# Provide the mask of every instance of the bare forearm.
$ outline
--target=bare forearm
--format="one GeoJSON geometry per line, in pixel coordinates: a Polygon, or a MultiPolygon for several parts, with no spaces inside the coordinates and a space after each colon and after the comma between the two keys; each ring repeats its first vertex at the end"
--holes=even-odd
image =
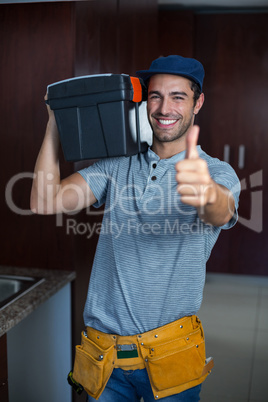
{"type": "Polygon", "coordinates": [[[47,125],[46,133],[36,162],[32,187],[31,198],[31,208],[33,212],[44,213],[52,213],[53,211],[49,211],[52,207],[53,199],[56,195],[60,184],[60,175],[58,155],[59,147],[59,137],[57,128],[55,118],[49,118],[47,125]]]}
{"type": "Polygon", "coordinates": [[[235,210],[235,205],[233,197],[230,191],[225,187],[214,182],[212,182],[211,186],[207,190],[209,193],[207,197],[208,202],[203,206],[198,207],[198,212],[200,219],[206,223],[216,226],[221,226],[229,222],[233,215],[235,210]]]}

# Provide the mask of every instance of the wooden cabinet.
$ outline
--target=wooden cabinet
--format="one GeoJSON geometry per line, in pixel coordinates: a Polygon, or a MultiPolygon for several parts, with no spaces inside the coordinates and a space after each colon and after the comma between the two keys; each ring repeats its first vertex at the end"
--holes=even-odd
{"type": "Polygon", "coordinates": [[[268,160],[266,154],[268,147],[267,125],[268,121],[265,110],[268,67],[268,14],[222,14],[218,15],[198,15],[196,19],[195,55],[204,65],[206,73],[204,88],[206,99],[203,109],[200,113],[199,120],[201,131],[200,143],[208,153],[221,159],[227,159],[234,168],[240,179],[242,188],[239,211],[239,223],[230,231],[222,232],[208,264],[208,269],[214,271],[245,274],[268,275],[267,262],[268,231],[265,223],[268,217],[266,209],[268,184],[266,179],[268,171],[268,160]]]}
{"type": "Polygon", "coordinates": [[[268,183],[266,179],[268,171],[268,160],[266,155],[268,147],[266,101],[266,94],[268,82],[268,14],[246,13],[221,14],[211,13],[199,13],[191,11],[161,10],[159,17],[159,41],[161,52],[167,54],[180,54],[186,57],[195,57],[203,63],[206,72],[204,83],[205,102],[196,120],[201,127],[199,143],[207,153],[222,160],[226,157],[237,173],[241,182],[242,188],[239,211],[239,222],[231,231],[222,231],[207,265],[208,271],[245,274],[268,275],[267,262],[268,230],[265,224],[268,218],[267,212],[268,183]]]}
{"type": "MultiPolygon", "coordinates": [[[[16,402],[23,401],[27,402],[36,401],[42,401],[57,402],[61,401],[68,402],[72,401],[72,390],[67,381],[67,376],[72,364],[71,359],[71,335],[70,331],[71,323],[71,285],[69,282],[57,292],[38,307],[7,332],[7,346],[8,368],[9,392],[9,402],[16,402]]],[[[31,311],[33,306],[28,306],[31,311]]]]}
{"type": "Polygon", "coordinates": [[[6,335],[3,335],[0,339],[0,398],[1,402],[8,402],[8,381],[7,360],[7,342],[6,335]]]}
{"type": "MultiPolygon", "coordinates": [[[[1,170],[0,182],[3,193],[0,202],[2,229],[0,236],[2,249],[0,264],[6,265],[64,269],[72,268],[71,249],[71,238],[66,236],[63,227],[57,226],[55,217],[33,216],[29,210],[31,183],[31,176],[46,128],[47,114],[44,98],[47,85],[73,75],[74,38],[73,3],[52,3],[15,4],[0,4],[0,56],[1,60],[0,71],[0,83],[1,91],[0,106],[2,141],[0,150],[1,170]],[[7,188],[6,197],[3,190],[7,188]]],[[[64,165],[65,170],[64,174],[70,173],[74,168],[70,165],[64,165]]]]}

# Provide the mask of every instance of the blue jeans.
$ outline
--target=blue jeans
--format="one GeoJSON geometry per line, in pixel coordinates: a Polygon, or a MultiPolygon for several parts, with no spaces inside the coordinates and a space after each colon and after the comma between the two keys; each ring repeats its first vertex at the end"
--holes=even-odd
{"type": "MultiPolygon", "coordinates": [[[[123,370],[119,368],[113,370],[113,372],[103,392],[98,400],[100,402],[139,402],[142,396],[145,402],[155,402],[155,400],[150,384],[148,375],[146,369],[138,370],[123,370]]],[[[199,395],[201,390],[201,385],[189,389],[178,394],[162,398],[159,400],[167,402],[198,402],[200,399],[199,395]]],[[[88,395],[88,402],[92,402],[96,400],[88,395]]]]}

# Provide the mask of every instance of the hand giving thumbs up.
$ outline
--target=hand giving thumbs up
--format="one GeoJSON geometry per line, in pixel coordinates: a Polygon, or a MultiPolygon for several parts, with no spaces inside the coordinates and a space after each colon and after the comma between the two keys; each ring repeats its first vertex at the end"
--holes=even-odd
{"type": "Polygon", "coordinates": [[[197,145],[199,134],[199,126],[194,125],[190,130],[186,138],[186,154],[185,159],[177,163],[175,167],[176,169],[176,179],[178,183],[177,191],[181,196],[181,201],[195,207],[201,207],[206,205],[215,201],[216,195],[214,189],[214,184],[215,184],[211,178],[206,161],[200,158],[198,152],[197,145]]]}
{"type": "Polygon", "coordinates": [[[198,139],[199,135],[199,130],[200,132],[199,126],[195,125],[191,128],[191,129],[187,135],[186,140],[186,154],[185,158],[188,159],[195,159],[199,158],[199,156],[197,148],[198,139]]]}

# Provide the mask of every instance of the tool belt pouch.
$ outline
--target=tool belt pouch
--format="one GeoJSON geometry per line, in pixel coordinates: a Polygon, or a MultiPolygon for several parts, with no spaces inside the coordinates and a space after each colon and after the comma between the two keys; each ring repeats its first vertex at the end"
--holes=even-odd
{"type": "Polygon", "coordinates": [[[110,345],[105,344],[105,349],[87,337],[85,333],[82,331],[81,340],[81,345],[76,345],[75,359],[74,363],[73,378],[82,385],[87,393],[97,400],[104,389],[113,370],[114,364],[114,357],[116,352],[113,343],[110,345]]]}
{"type": "Polygon", "coordinates": [[[157,399],[178,393],[195,386],[204,381],[209,372],[205,369],[206,364],[204,336],[201,322],[197,317],[193,315],[193,328],[190,332],[182,334],[177,333],[174,337],[169,334],[165,337],[159,336],[160,339],[148,343],[148,345],[144,342],[140,346],[150,380],[151,385],[155,398],[157,399]]]}

